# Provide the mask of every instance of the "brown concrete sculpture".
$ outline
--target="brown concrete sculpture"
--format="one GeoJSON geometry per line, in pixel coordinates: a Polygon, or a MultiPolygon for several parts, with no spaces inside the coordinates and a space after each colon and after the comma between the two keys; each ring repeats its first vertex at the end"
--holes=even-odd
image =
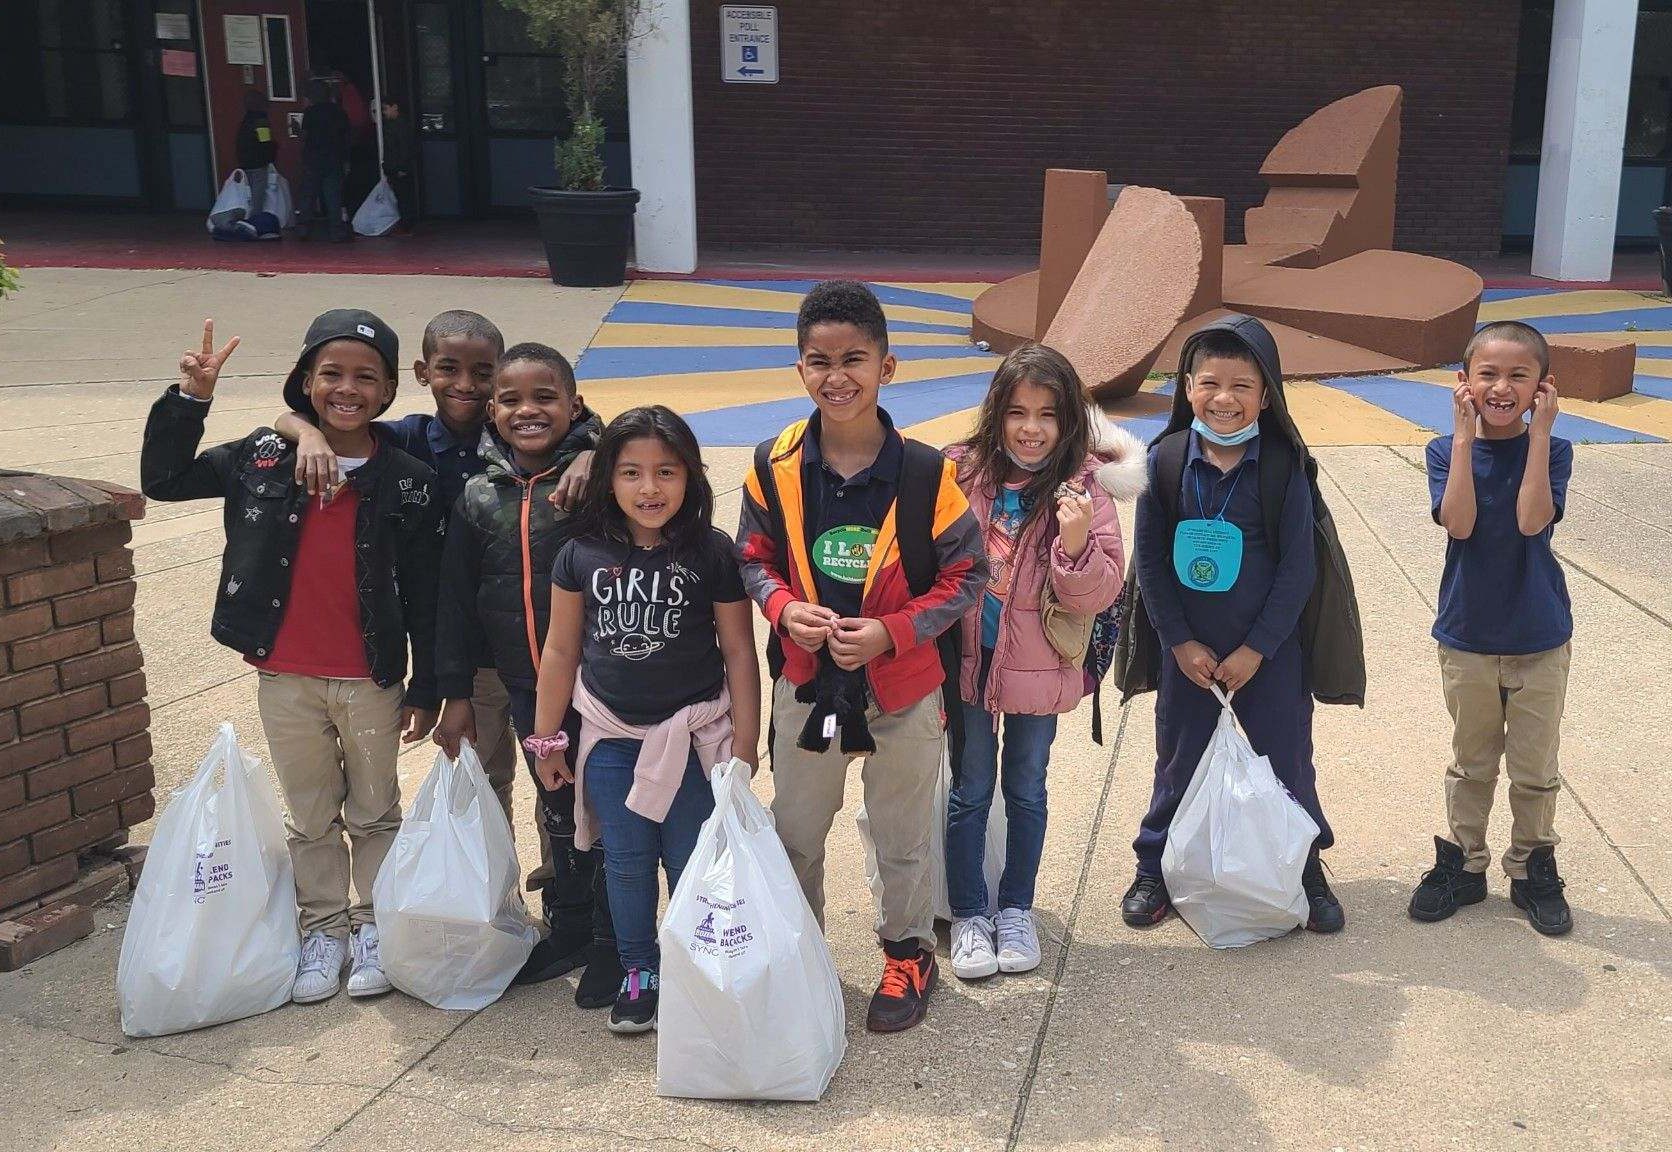
{"type": "Polygon", "coordinates": [[[1456,263],[1392,250],[1402,91],[1394,85],[1362,91],[1322,108],[1283,136],[1261,166],[1270,190],[1263,204],[1244,213],[1245,245],[1224,245],[1224,202],[1210,197],[1169,198],[1193,216],[1199,255],[1193,280],[1181,265],[1177,246],[1162,245],[1160,261],[1144,252],[1152,240],[1155,189],[1124,189],[1093,244],[1084,245],[1089,222],[1099,216],[1092,189],[1107,180],[1103,173],[1047,172],[1040,269],[994,286],[974,302],[971,336],[1002,352],[1032,338],[1073,345],[1092,370],[1084,376],[1101,400],[1131,394],[1134,364],[1172,372],[1183,337],[1217,315],[1241,311],[1265,319],[1277,339],[1286,374],[1309,377],[1390,372],[1455,362],[1472,331],[1483,286],[1478,274],[1456,263]],[[1158,337],[1153,355],[1135,346],[1154,337],[1158,314],[1172,306],[1170,292],[1190,278],[1189,302],[1173,330],[1158,337]],[[1073,282],[1059,310],[1054,293],[1065,277],[1073,282]],[[1123,201],[1135,191],[1144,210],[1122,212],[1123,201]]]}
{"type": "Polygon", "coordinates": [[[1633,391],[1636,354],[1636,344],[1632,337],[1615,334],[1564,334],[1549,338],[1551,371],[1560,397],[1589,401],[1604,401],[1627,395],[1633,391]]]}
{"type": "Polygon", "coordinates": [[[1197,292],[1204,247],[1195,217],[1180,199],[1153,188],[1127,187],[1119,196],[1045,333],[1044,341],[1065,355],[1094,395],[1101,399],[1117,399],[1137,393],[1166,338],[1189,313],[1197,292]],[[1124,306],[1113,312],[1106,306],[1109,300],[1122,300],[1124,306]]]}

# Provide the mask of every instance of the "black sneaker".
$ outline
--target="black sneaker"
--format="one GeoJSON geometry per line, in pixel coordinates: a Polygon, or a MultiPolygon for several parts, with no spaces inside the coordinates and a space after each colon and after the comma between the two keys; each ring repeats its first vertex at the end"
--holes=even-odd
{"type": "Polygon", "coordinates": [[[1305,929],[1316,933],[1329,934],[1339,932],[1344,928],[1346,921],[1344,910],[1330,888],[1325,875],[1320,855],[1314,850],[1309,856],[1302,875],[1302,886],[1309,904],[1309,917],[1305,929]]]}
{"type": "Polygon", "coordinates": [[[1533,850],[1527,861],[1527,878],[1511,880],[1511,899],[1513,904],[1526,912],[1528,920],[1537,931],[1548,936],[1566,935],[1573,927],[1570,908],[1563,895],[1564,882],[1557,873],[1553,846],[1546,845],[1533,850]]]}
{"type": "Polygon", "coordinates": [[[1170,898],[1164,882],[1160,877],[1139,873],[1124,895],[1121,906],[1122,919],[1129,927],[1144,928],[1157,924],[1167,917],[1172,910],[1170,898]]]}
{"type": "Polygon", "coordinates": [[[1464,855],[1461,848],[1442,837],[1435,836],[1436,861],[1434,867],[1424,875],[1411,897],[1408,913],[1411,918],[1423,922],[1436,922],[1448,918],[1461,906],[1479,903],[1487,896],[1487,884],[1485,874],[1464,870],[1464,855]]]}
{"type": "Polygon", "coordinates": [[[869,1004],[866,1021],[866,1030],[882,1033],[900,1032],[915,1026],[925,1018],[927,997],[937,982],[938,970],[934,953],[919,946],[915,956],[899,957],[886,951],[890,948],[901,950],[899,945],[885,944],[885,963],[883,974],[869,1004]]]}
{"type": "Polygon", "coordinates": [[[634,1034],[655,1029],[659,994],[659,980],[656,971],[636,968],[629,970],[622,981],[608,1021],[608,1029],[619,1034],[634,1034]]]}
{"type": "Polygon", "coordinates": [[[585,951],[585,969],[578,983],[574,1000],[579,1008],[590,1010],[609,1007],[615,1003],[618,991],[627,974],[621,965],[613,942],[603,943],[593,942],[585,951]]]}
{"type": "Polygon", "coordinates": [[[563,976],[587,963],[592,932],[589,924],[580,932],[559,928],[537,943],[512,983],[521,985],[544,982],[563,976]]]}

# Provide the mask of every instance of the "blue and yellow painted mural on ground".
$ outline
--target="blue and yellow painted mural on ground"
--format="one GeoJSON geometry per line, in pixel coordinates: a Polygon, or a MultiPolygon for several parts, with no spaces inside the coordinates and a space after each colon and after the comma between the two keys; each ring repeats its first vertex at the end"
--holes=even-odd
{"type": "MultiPolygon", "coordinates": [[[[633,283],[607,317],[578,366],[587,402],[607,417],[637,403],[662,402],[687,415],[705,446],[752,446],[811,409],[793,368],[795,312],[810,281],[641,281],[633,283]]],[[[1672,307],[1660,296],[1632,292],[1491,289],[1482,301],[1479,320],[1521,319],[1550,334],[1630,332],[1640,345],[1633,394],[1600,404],[1564,399],[1557,433],[1582,444],[1672,440],[1672,307]]],[[[968,339],[970,304],[988,285],[957,283],[873,284],[888,316],[898,370],[882,401],[902,429],[934,443],[948,442],[966,432],[999,359],[972,346],[968,339]]],[[[1456,370],[1439,369],[1390,375],[1289,382],[1290,405],[1310,444],[1420,444],[1451,425],[1449,393],[1456,370]]],[[[1146,438],[1160,429],[1170,383],[1153,381],[1117,414],[1134,433],[1146,438]]]]}

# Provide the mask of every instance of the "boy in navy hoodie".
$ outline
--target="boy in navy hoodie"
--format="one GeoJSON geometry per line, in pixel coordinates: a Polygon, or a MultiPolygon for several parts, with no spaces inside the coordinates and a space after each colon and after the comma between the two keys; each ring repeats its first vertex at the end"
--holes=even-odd
{"type": "Polygon", "coordinates": [[[1221,709],[1212,687],[1234,692],[1233,707],[1251,744],[1321,829],[1302,875],[1312,932],[1340,932],[1346,916],[1326,881],[1318,853],[1334,842],[1317,795],[1312,742],[1312,701],[1362,703],[1365,679],[1360,624],[1346,561],[1316,487],[1316,466],[1285,407],[1277,348],[1268,330],[1253,317],[1231,315],[1192,334],[1182,346],[1171,421],[1150,451],[1148,488],[1138,503],[1135,559],[1122,624],[1119,656],[1124,695],[1156,687],[1156,767],[1151,803],[1135,841],[1137,876],[1123,897],[1122,918],[1133,928],[1159,923],[1172,910],[1160,865],[1171,821],[1215,729],[1221,709]],[[1215,547],[1187,557],[1176,552],[1176,532],[1183,522],[1207,523],[1215,547]]]}

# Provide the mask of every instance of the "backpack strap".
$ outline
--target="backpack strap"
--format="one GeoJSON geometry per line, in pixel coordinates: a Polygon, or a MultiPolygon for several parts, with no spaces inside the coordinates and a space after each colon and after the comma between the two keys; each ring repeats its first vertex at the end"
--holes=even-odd
{"type": "MultiPolygon", "coordinates": [[[[903,460],[895,507],[897,541],[904,573],[913,598],[926,594],[934,585],[940,571],[934,536],[934,516],[947,458],[937,449],[915,440],[905,439],[903,460]]],[[[959,698],[959,679],[962,656],[961,625],[955,624],[936,639],[943,672],[942,699],[951,765],[956,776],[963,744],[962,711],[959,698]]]]}
{"type": "MultiPolygon", "coordinates": [[[[1178,523],[1180,516],[1182,482],[1189,441],[1189,429],[1181,429],[1163,437],[1157,444],[1156,480],[1159,498],[1170,528],[1178,523]]],[[[1167,548],[1171,549],[1171,531],[1167,535],[1167,548]]]]}
{"type": "Polygon", "coordinates": [[[1271,550],[1274,560],[1281,556],[1281,543],[1280,534],[1282,514],[1290,478],[1296,459],[1295,449],[1285,436],[1262,437],[1261,453],[1258,464],[1258,475],[1263,525],[1268,546],[1271,550]]]}
{"type": "MultiPolygon", "coordinates": [[[[773,462],[775,441],[767,440],[756,445],[753,464],[758,485],[763,495],[768,516],[769,533],[776,556],[788,558],[787,531],[774,475],[773,462]]],[[[784,661],[782,638],[776,628],[768,628],[767,661],[771,684],[775,684],[782,672],[784,661]]]]}

